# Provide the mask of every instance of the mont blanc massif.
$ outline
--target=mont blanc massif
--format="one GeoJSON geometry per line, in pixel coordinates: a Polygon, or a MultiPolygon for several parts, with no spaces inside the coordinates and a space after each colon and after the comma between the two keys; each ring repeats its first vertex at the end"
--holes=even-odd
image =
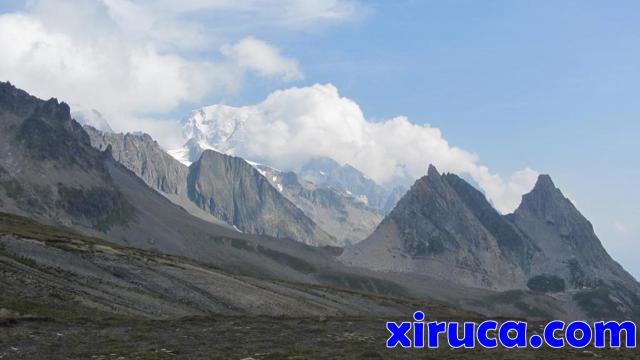
{"type": "Polygon", "coordinates": [[[513,213],[502,215],[481,192],[464,178],[426,164],[421,178],[399,177],[385,185],[377,184],[352,165],[326,157],[314,157],[294,171],[280,169],[259,158],[238,157],[248,145],[244,125],[254,116],[247,109],[216,105],[195,110],[183,120],[184,147],[166,150],[145,133],[114,133],[99,113],[76,115],[64,101],[39,99],[7,82],[0,85],[0,304],[3,317],[19,323],[25,319],[70,319],[99,317],[167,321],[186,318],[219,317],[219,325],[234,316],[310,319],[377,317],[402,318],[418,307],[440,317],[509,317],[533,319],[640,319],[640,284],[608,254],[585,217],[547,175],[541,175],[513,213]]]}

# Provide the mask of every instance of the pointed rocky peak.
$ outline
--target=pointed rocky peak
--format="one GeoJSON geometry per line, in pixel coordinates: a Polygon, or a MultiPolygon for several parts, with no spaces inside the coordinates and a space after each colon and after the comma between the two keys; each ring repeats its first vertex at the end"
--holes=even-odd
{"type": "Polygon", "coordinates": [[[428,168],[427,175],[427,176],[432,177],[440,177],[440,175],[438,171],[434,165],[432,164],[430,164],[428,168]]]}
{"type": "Polygon", "coordinates": [[[54,160],[65,166],[78,165],[86,169],[97,167],[102,171],[102,166],[95,163],[97,153],[93,153],[89,136],[80,125],[71,118],[69,106],[63,102],[59,102],[54,98],[44,101],[16,91],[18,98],[32,107],[29,113],[22,111],[14,111],[10,108],[3,108],[21,118],[16,127],[15,136],[19,143],[24,146],[23,151],[36,160],[54,160]]]}
{"type": "Polygon", "coordinates": [[[42,101],[28,94],[27,92],[17,88],[9,82],[0,82],[0,111],[6,111],[21,116],[29,115],[42,101]]]}
{"type": "Polygon", "coordinates": [[[540,175],[533,189],[522,197],[522,201],[516,212],[520,212],[527,211],[542,216],[548,216],[564,214],[568,212],[578,212],[571,203],[555,185],[549,175],[540,175]]]}
{"type": "MultiPolygon", "coordinates": [[[[51,132],[60,131],[70,135],[85,143],[88,139],[79,125],[74,122],[71,118],[69,105],[54,98],[44,101],[28,94],[28,93],[15,87],[9,82],[0,82],[0,113],[5,112],[12,113],[19,117],[24,118],[22,126],[27,122],[30,127],[39,127],[42,132],[51,132]],[[32,123],[38,123],[36,126],[32,123]],[[44,128],[52,128],[49,130],[44,128]]],[[[61,134],[53,135],[51,140],[55,142],[55,137],[61,134]]]]}
{"type": "Polygon", "coordinates": [[[548,175],[541,175],[532,191],[524,196],[521,204],[511,217],[522,228],[531,233],[538,231],[543,228],[558,236],[555,241],[552,235],[537,239],[541,246],[545,246],[544,240],[557,243],[561,242],[571,244],[566,252],[575,255],[575,249],[579,247],[585,259],[589,257],[591,262],[596,263],[600,260],[607,261],[608,257],[599,240],[595,234],[592,225],[560,190],[556,188],[551,179],[548,175]],[[531,229],[529,224],[538,224],[537,228],[531,229]]]}
{"type": "Polygon", "coordinates": [[[539,175],[536,183],[534,187],[534,189],[543,190],[555,190],[556,188],[554,183],[550,176],[546,174],[542,174],[540,175],[539,175]]]}
{"type": "Polygon", "coordinates": [[[64,102],[59,102],[56,98],[52,98],[43,103],[43,104],[38,110],[38,115],[48,115],[49,117],[58,121],[65,122],[71,120],[71,114],[69,105],[64,102]]]}
{"type": "Polygon", "coordinates": [[[425,190],[442,192],[446,190],[442,187],[447,185],[442,181],[442,177],[436,167],[432,164],[430,164],[427,171],[427,175],[417,180],[411,188],[408,193],[415,191],[419,191],[420,189],[425,190]]]}
{"type": "MultiPolygon", "coordinates": [[[[426,175],[416,180],[410,188],[405,194],[403,198],[409,196],[414,196],[425,193],[436,193],[443,194],[447,192],[451,192],[451,190],[447,184],[443,180],[443,178],[437,169],[434,165],[430,164],[427,171],[426,175]]],[[[400,199],[399,204],[402,199],[400,199]]]]}
{"type": "Polygon", "coordinates": [[[428,174],[417,180],[399,201],[395,208],[390,212],[389,217],[406,217],[408,209],[426,214],[432,213],[436,208],[442,211],[450,205],[457,196],[454,190],[447,184],[434,166],[430,165],[427,173],[428,174]]]}

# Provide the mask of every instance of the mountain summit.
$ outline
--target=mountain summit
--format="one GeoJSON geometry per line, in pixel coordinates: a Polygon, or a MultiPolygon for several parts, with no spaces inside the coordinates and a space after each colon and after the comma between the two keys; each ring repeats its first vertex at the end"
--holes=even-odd
{"type": "Polygon", "coordinates": [[[621,313],[640,317],[640,284],[616,262],[609,255],[596,235],[592,225],[559,190],[548,175],[541,175],[532,191],[524,196],[521,204],[513,214],[506,217],[531,238],[540,250],[532,260],[528,287],[535,288],[553,283],[559,283],[570,292],[577,303],[589,316],[596,317],[617,316],[621,313]]]}
{"type": "Polygon", "coordinates": [[[249,109],[239,108],[223,105],[213,105],[193,110],[189,116],[182,120],[182,129],[184,138],[187,140],[184,146],[180,149],[170,150],[169,153],[180,161],[188,165],[198,160],[202,152],[207,149],[214,150],[227,154],[234,154],[238,152],[238,147],[243,145],[242,138],[242,131],[246,122],[253,114],[249,109]]]}
{"type": "Polygon", "coordinates": [[[428,175],[418,180],[368,239],[346,251],[342,258],[347,263],[379,270],[424,273],[469,286],[499,289],[506,289],[516,283],[523,284],[526,277],[521,260],[527,257],[534,246],[494,210],[483,195],[455,175],[440,175],[434,166],[429,166],[428,175]]]}
{"type": "Polygon", "coordinates": [[[594,232],[592,225],[556,187],[548,175],[540,175],[533,190],[524,196],[521,205],[513,214],[502,216],[495,210],[481,193],[455,174],[440,175],[434,166],[430,166],[426,176],[418,180],[370,237],[346,251],[341,258],[345,263],[379,270],[396,271],[436,276],[451,283],[480,288],[527,291],[538,293],[564,293],[566,311],[578,311],[591,318],[640,316],[640,284],[609,256],[594,232]]]}

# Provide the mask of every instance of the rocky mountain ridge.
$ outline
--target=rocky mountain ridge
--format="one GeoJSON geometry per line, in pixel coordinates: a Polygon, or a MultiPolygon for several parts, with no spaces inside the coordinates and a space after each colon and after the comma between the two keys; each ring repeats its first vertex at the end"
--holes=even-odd
{"type": "Polygon", "coordinates": [[[553,294],[557,297],[565,299],[567,306],[577,308],[589,317],[595,317],[609,315],[619,318],[640,316],[640,284],[606,253],[590,224],[555,186],[548,175],[541,175],[532,191],[524,196],[520,206],[512,215],[502,216],[495,210],[481,193],[456,175],[450,174],[441,175],[430,165],[427,176],[419,179],[369,238],[345,251],[341,258],[346,264],[378,270],[425,274],[463,285],[507,291],[530,291],[553,294]]]}
{"type": "MultiPolygon", "coordinates": [[[[102,151],[92,146],[89,134],[71,118],[68,106],[53,99],[42,101],[6,83],[0,83],[0,219],[4,221],[17,214],[39,222],[11,227],[0,235],[0,256],[4,273],[19,274],[9,283],[8,301],[18,296],[24,279],[41,275],[41,285],[66,284],[82,291],[63,292],[73,304],[101,301],[102,306],[145,312],[139,310],[162,311],[158,297],[170,304],[189,301],[187,314],[204,306],[216,313],[228,311],[227,294],[219,294],[217,286],[224,286],[238,302],[267,295],[266,301],[246,301],[239,311],[263,314],[274,303],[280,310],[293,303],[301,313],[307,314],[304,304],[322,302],[318,312],[367,306],[358,292],[443,301],[494,316],[576,319],[640,319],[638,283],[606,254],[589,223],[544,175],[514,215],[502,216],[496,213],[481,193],[453,174],[440,175],[434,167],[409,191],[367,240],[346,248],[338,263],[336,248],[314,247],[286,238],[246,234],[194,217],[148,185],[173,187],[171,181],[159,181],[170,166],[161,171],[148,171],[145,165],[162,163],[136,156],[131,157],[145,180],[114,159],[114,150],[125,156],[128,150],[155,146],[153,141],[137,134],[126,147],[108,146],[102,151]],[[106,282],[88,288],[89,281],[69,285],[70,277],[99,274],[106,282]],[[338,304],[328,298],[327,286],[344,289],[355,296],[342,296],[338,304]],[[122,304],[122,299],[134,299],[144,292],[150,295],[136,303],[122,304]],[[72,227],[76,235],[59,230],[61,226],[72,227]],[[48,269],[60,269],[42,274],[42,264],[48,269]],[[180,282],[178,288],[162,285],[180,282]]],[[[197,167],[210,169],[187,179],[200,193],[203,205],[230,213],[239,205],[281,192],[251,165],[212,151],[205,151],[197,167]],[[242,202],[214,202],[210,199],[235,199],[242,202]],[[260,175],[236,178],[234,172],[260,175]],[[241,193],[251,199],[228,195],[241,193]]],[[[275,182],[282,186],[296,183],[288,178],[275,182]]],[[[238,216],[247,218],[253,215],[240,212],[238,216]]]]}
{"type": "MultiPolygon", "coordinates": [[[[260,176],[264,176],[274,188],[303,212],[305,216],[301,216],[297,209],[292,208],[285,202],[276,200],[277,207],[287,207],[286,211],[294,216],[283,214],[274,208],[270,212],[282,218],[292,218],[299,222],[298,226],[281,224],[276,226],[267,218],[259,216],[249,219],[239,214],[243,212],[248,215],[245,198],[245,192],[225,192],[218,185],[216,191],[203,196],[199,191],[207,186],[200,181],[187,182],[191,173],[200,168],[201,159],[205,153],[218,153],[193,139],[188,142],[187,147],[196,160],[188,167],[175,159],[176,154],[169,155],[147,134],[128,134],[105,133],[88,126],[84,126],[94,147],[103,150],[110,146],[114,158],[141,178],[151,187],[159,191],[173,202],[183,207],[194,215],[210,221],[232,225],[243,232],[276,236],[299,236],[309,244],[334,245],[353,244],[364,239],[372,232],[382,219],[382,213],[378,210],[368,206],[354,197],[325,186],[318,186],[298,178],[294,172],[282,172],[264,165],[247,162],[242,159],[224,155],[216,157],[208,155],[212,160],[224,162],[234,158],[227,170],[233,172],[235,168],[242,168],[242,171],[236,171],[234,181],[228,181],[213,177],[208,180],[233,188],[235,181],[243,178],[254,178],[256,187],[260,186],[260,176]],[[237,212],[231,204],[238,201],[242,202],[237,212]],[[279,226],[290,228],[284,232],[279,226]],[[250,164],[258,173],[245,165],[250,164]],[[305,217],[312,220],[316,225],[310,223],[305,217]],[[321,233],[327,232],[332,239],[321,233]],[[318,238],[313,240],[309,234],[318,238]],[[314,230],[317,226],[321,231],[314,230]]],[[[272,201],[258,195],[259,202],[252,203],[257,207],[268,206],[262,203],[272,201]]],[[[281,196],[271,192],[271,197],[277,198],[281,196]]],[[[260,193],[252,190],[248,193],[260,193]]]]}
{"type": "Polygon", "coordinates": [[[99,149],[109,148],[114,158],[142,179],[150,186],[194,215],[208,221],[227,224],[245,233],[291,238],[312,245],[336,245],[335,240],[320,229],[307,217],[269,184],[259,173],[243,160],[207,150],[200,153],[200,158],[189,167],[179,162],[167,153],[147,134],[124,134],[104,133],[90,127],[85,127],[91,139],[93,146],[99,149]]]}

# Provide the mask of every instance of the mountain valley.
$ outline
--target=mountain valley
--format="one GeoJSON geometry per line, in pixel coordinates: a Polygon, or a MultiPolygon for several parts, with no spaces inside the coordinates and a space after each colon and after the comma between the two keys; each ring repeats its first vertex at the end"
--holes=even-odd
{"type": "Polygon", "coordinates": [[[0,326],[12,326],[11,335],[26,341],[13,331],[31,331],[30,324],[112,329],[113,324],[149,324],[154,321],[181,326],[240,326],[233,320],[245,317],[287,328],[292,320],[327,335],[325,326],[362,321],[367,330],[382,317],[401,318],[420,308],[438,319],[478,320],[496,316],[534,319],[640,319],[640,284],[607,254],[591,225],[546,175],[542,175],[514,213],[501,216],[481,192],[455,174],[440,174],[433,165],[408,191],[384,189],[352,167],[327,159],[315,159],[298,172],[282,171],[206,147],[187,165],[177,160],[147,134],[116,134],[81,125],[72,118],[70,106],[55,99],[40,100],[6,82],[0,85],[0,278],[0,326]]]}

